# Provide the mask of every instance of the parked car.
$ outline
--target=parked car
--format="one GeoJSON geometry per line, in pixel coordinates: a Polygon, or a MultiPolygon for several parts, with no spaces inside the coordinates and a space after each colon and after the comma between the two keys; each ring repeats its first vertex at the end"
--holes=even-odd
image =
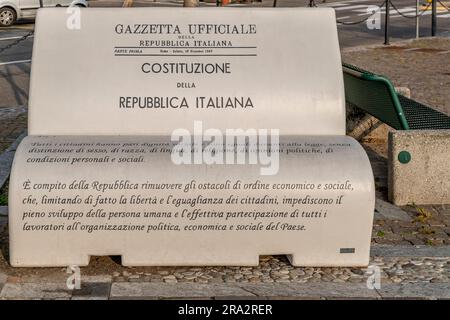
{"type": "MultiPolygon", "coordinates": [[[[0,27],[4,27],[13,25],[17,20],[31,18],[35,18],[37,10],[40,6],[39,0],[0,0],[0,27]]],[[[87,7],[88,5],[87,0],[42,0],[43,4],[43,7],[63,7],[74,6],[87,7]]]]}

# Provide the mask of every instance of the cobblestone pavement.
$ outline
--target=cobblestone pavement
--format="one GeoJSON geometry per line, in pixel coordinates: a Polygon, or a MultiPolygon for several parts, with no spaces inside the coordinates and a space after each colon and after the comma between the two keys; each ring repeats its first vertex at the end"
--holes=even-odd
{"type": "MultiPolygon", "coordinates": [[[[364,143],[373,167],[377,192],[377,201],[372,238],[373,249],[370,265],[380,267],[381,289],[373,290],[367,288],[366,281],[375,269],[355,268],[307,268],[291,267],[284,256],[262,256],[258,267],[213,267],[131,268],[121,267],[119,259],[112,257],[93,257],[88,267],[81,268],[82,286],[80,290],[68,290],[66,284],[67,277],[66,268],[11,268],[8,264],[8,235],[5,203],[0,204],[0,299],[33,298],[71,299],[171,298],[175,297],[206,298],[244,297],[249,298],[343,298],[347,297],[370,298],[450,298],[450,205],[420,206],[411,205],[399,208],[386,202],[387,178],[386,144],[364,143]]],[[[343,60],[389,76],[397,86],[411,87],[412,97],[430,105],[436,105],[440,110],[449,112],[450,91],[444,89],[450,87],[450,55],[444,51],[450,50],[450,39],[427,39],[397,44],[394,49],[373,48],[343,52],[343,60]]],[[[26,128],[26,109],[1,107],[0,112],[0,151],[5,150],[26,128]]]]}
{"type": "Polygon", "coordinates": [[[10,268],[0,271],[0,299],[122,299],[203,298],[281,298],[304,299],[363,298],[374,299],[389,298],[450,299],[450,247],[373,246],[370,268],[333,268],[291,267],[284,256],[262,256],[258,267],[149,267],[123,268],[109,257],[93,258],[89,266],[81,269],[81,285],[79,289],[69,290],[66,283],[69,276],[65,268],[10,268]],[[374,289],[367,285],[369,277],[373,277],[374,271],[379,273],[379,286],[374,289]],[[108,265],[110,269],[99,272],[97,264],[108,265]]]}
{"type": "Polygon", "coordinates": [[[18,107],[14,108],[0,107],[0,153],[7,149],[19,136],[22,133],[26,130],[27,126],[27,120],[26,107],[18,107]]]}

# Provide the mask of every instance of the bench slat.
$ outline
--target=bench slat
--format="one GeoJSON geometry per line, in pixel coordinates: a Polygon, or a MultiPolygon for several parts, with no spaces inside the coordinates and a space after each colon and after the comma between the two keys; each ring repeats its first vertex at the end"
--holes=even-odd
{"type": "Polygon", "coordinates": [[[397,95],[400,101],[406,117],[410,127],[410,129],[450,129],[450,117],[440,112],[430,108],[418,102],[401,95],[397,95]]]}

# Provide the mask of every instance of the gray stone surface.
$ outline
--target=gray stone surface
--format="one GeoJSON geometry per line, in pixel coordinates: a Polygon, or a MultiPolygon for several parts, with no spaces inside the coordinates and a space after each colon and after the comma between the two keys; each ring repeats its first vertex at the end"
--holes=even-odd
{"type": "Polygon", "coordinates": [[[109,297],[99,296],[72,296],[71,300],[109,300],[109,297]]]}
{"type": "Polygon", "coordinates": [[[0,296],[1,298],[1,293],[5,283],[6,283],[7,279],[7,275],[3,273],[0,273],[0,296]]]}
{"type": "Polygon", "coordinates": [[[374,211],[374,220],[379,220],[384,219],[384,216],[379,213],[380,212],[374,211]]]}
{"type": "Polygon", "coordinates": [[[389,184],[389,198],[395,205],[404,205],[412,203],[419,204],[437,204],[450,203],[450,130],[410,130],[404,131],[389,132],[389,162],[388,166],[389,184]],[[398,159],[398,154],[402,151],[408,151],[411,155],[411,159],[407,164],[401,163],[398,159]]]}
{"type": "Polygon", "coordinates": [[[382,285],[380,289],[377,290],[383,299],[389,298],[399,298],[422,299],[450,299],[450,283],[411,283],[413,284],[391,285],[382,285]]]}
{"type": "Polygon", "coordinates": [[[80,289],[76,289],[72,291],[72,300],[82,300],[86,299],[91,300],[104,300],[108,299],[110,293],[111,287],[111,283],[93,282],[82,282],[80,289]]]}
{"type": "MultiPolygon", "coordinates": [[[[3,288],[0,282],[0,299],[63,299],[86,300],[125,299],[175,299],[179,298],[190,299],[408,299],[450,299],[449,263],[447,258],[386,258],[384,262],[375,258],[370,265],[376,265],[381,267],[381,288],[376,290],[368,289],[366,283],[368,275],[361,270],[361,276],[357,278],[353,277],[347,281],[339,282],[328,279],[324,274],[321,279],[314,276],[312,280],[305,282],[287,281],[268,283],[205,283],[157,283],[140,280],[136,282],[82,282],[82,289],[68,290],[63,281],[57,282],[45,282],[46,277],[39,277],[39,281],[21,282],[19,278],[15,277],[6,278],[6,274],[0,274],[0,281],[8,280],[3,288]]],[[[328,269],[335,270],[331,268],[322,268],[322,272],[326,273],[328,269]]]]}
{"type": "Polygon", "coordinates": [[[84,283],[111,283],[112,281],[112,276],[110,275],[82,275],[81,281],[84,283]]]}
{"type": "Polygon", "coordinates": [[[71,291],[67,289],[66,285],[61,283],[6,283],[3,288],[0,294],[0,299],[48,299],[71,298],[71,291]]]}
{"type": "Polygon", "coordinates": [[[403,221],[411,221],[411,217],[404,211],[400,208],[388,202],[382,200],[378,198],[376,198],[375,207],[376,212],[377,212],[383,217],[381,218],[387,219],[403,221]]]}
{"type": "Polygon", "coordinates": [[[375,290],[368,289],[365,283],[336,283],[324,282],[320,283],[284,283],[262,284],[243,284],[239,286],[246,290],[260,297],[284,297],[309,298],[369,298],[376,299],[380,297],[375,290]]]}
{"type": "Polygon", "coordinates": [[[0,206],[0,216],[7,216],[8,214],[8,206],[0,206]]]}
{"type": "Polygon", "coordinates": [[[232,285],[214,284],[176,283],[178,284],[160,283],[127,283],[112,283],[110,298],[130,298],[147,299],[170,298],[190,298],[213,297],[219,296],[236,297],[246,296],[250,297],[255,295],[237,286],[232,285]]]}
{"type": "Polygon", "coordinates": [[[25,136],[27,134],[23,133],[12,143],[10,147],[3,152],[0,156],[0,188],[1,188],[8,178],[10,173],[11,167],[16,149],[20,142],[25,136]]]}
{"type": "Polygon", "coordinates": [[[371,257],[379,256],[380,257],[411,257],[409,258],[418,257],[450,257],[450,246],[426,246],[422,245],[418,246],[402,246],[380,245],[371,245],[371,257]]]}

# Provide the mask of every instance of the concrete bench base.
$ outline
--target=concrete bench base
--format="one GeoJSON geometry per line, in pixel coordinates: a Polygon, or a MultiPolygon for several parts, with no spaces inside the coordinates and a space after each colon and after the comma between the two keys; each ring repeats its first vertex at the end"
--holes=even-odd
{"type": "Polygon", "coordinates": [[[389,181],[389,198],[395,205],[406,205],[411,203],[422,204],[443,204],[450,203],[450,130],[411,130],[407,131],[398,131],[389,133],[389,165],[388,169],[389,181]]]}

